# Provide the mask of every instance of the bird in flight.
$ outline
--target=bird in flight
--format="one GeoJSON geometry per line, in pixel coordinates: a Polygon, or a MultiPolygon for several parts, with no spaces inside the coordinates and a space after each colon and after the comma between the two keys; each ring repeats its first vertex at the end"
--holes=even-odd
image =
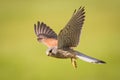
{"type": "Polygon", "coordinates": [[[37,39],[40,43],[41,42],[47,46],[48,48],[46,52],[47,55],[52,57],[64,59],[70,58],[71,60],[71,62],[74,68],[77,68],[76,59],[78,58],[82,60],[87,62],[100,64],[104,64],[105,62],[101,60],[88,56],[80,52],[73,49],[73,48],[78,46],[80,37],[81,31],[85,18],[85,11],[84,7],[80,7],[77,11],[75,10],[71,18],[64,28],[62,29],[58,35],[57,37],[57,35],[50,27],[45,24],[46,23],[40,22],[38,20],[37,24],[34,24],[34,30],[37,37],[37,39]]]}

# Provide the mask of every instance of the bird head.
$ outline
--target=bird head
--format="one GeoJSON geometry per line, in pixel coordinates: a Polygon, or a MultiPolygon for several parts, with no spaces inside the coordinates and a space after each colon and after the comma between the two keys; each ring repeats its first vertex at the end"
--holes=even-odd
{"type": "Polygon", "coordinates": [[[57,48],[48,48],[46,52],[47,55],[50,56],[55,56],[55,55],[57,52],[57,48]]]}
{"type": "Polygon", "coordinates": [[[52,48],[48,48],[46,52],[47,56],[50,56],[52,53],[52,48]]]}

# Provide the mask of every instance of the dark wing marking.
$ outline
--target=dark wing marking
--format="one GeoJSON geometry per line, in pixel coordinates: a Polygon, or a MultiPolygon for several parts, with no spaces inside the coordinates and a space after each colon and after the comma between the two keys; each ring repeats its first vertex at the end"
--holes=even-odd
{"type": "Polygon", "coordinates": [[[85,14],[84,7],[80,7],[76,13],[76,9],[74,12],[72,17],[65,27],[61,30],[58,36],[58,48],[63,48],[76,47],[78,45],[81,31],[83,23],[84,23],[84,19],[85,15],[83,14],[85,14]]]}
{"type": "Polygon", "coordinates": [[[36,34],[38,38],[37,37],[38,41],[41,41],[45,43],[46,44],[48,44],[44,42],[47,41],[48,43],[48,39],[51,40],[57,40],[57,34],[48,26],[42,22],[40,24],[39,20],[37,24],[34,24],[34,28],[35,34],[36,34]]]}

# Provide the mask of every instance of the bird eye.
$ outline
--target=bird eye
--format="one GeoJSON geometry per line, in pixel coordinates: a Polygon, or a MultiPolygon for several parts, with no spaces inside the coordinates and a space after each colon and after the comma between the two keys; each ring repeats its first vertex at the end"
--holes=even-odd
{"type": "Polygon", "coordinates": [[[52,49],[51,48],[49,52],[52,53],[52,49]]]}

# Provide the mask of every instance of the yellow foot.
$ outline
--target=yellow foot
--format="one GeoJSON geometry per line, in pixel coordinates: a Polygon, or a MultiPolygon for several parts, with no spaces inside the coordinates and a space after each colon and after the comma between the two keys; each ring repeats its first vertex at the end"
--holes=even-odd
{"type": "Polygon", "coordinates": [[[76,59],[75,58],[71,58],[71,62],[74,68],[76,69],[77,67],[76,59]]]}

